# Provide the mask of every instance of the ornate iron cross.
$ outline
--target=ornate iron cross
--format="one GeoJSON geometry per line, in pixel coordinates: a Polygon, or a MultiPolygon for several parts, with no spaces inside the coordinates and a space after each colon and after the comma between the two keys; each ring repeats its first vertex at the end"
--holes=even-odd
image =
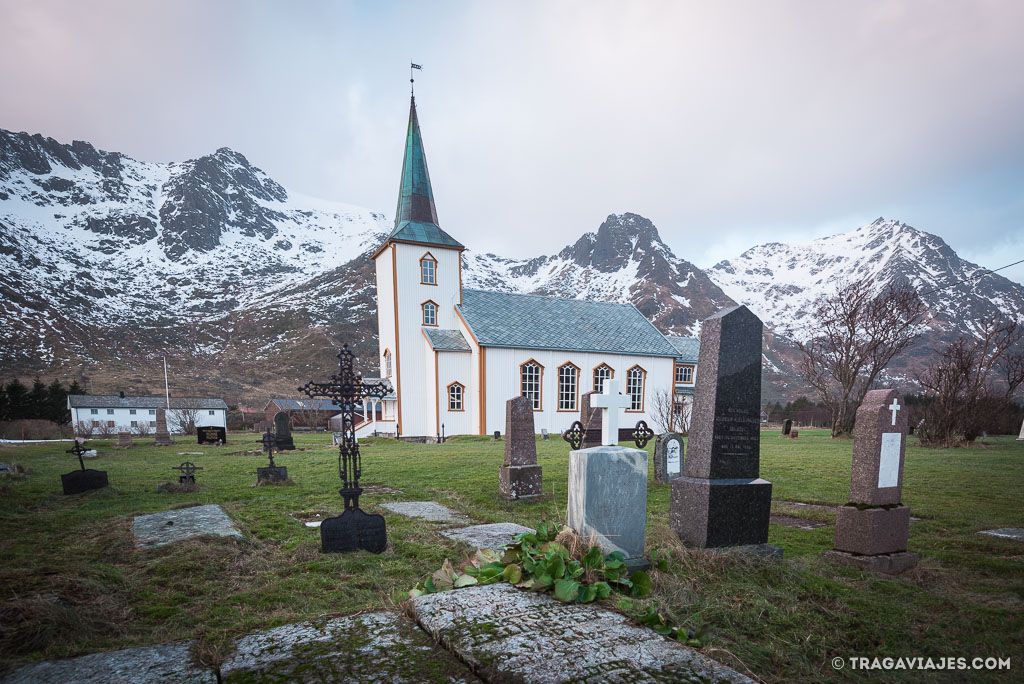
{"type": "Polygon", "coordinates": [[[632,434],[634,442],[638,449],[643,449],[654,435],[654,433],[645,421],[641,420],[636,425],[632,434]]]}
{"type": "Polygon", "coordinates": [[[366,383],[354,370],[354,356],[346,343],[338,355],[340,369],[327,383],[316,383],[311,381],[297,389],[312,398],[328,398],[340,407],[342,418],[342,440],[339,446],[339,473],[344,486],[338,492],[344,497],[345,511],[359,509],[358,502],[362,490],[359,486],[359,479],[361,475],[361,458],[355,434],[355,412],[357,403],[367,398],[382,399],[392,391],[390,383],[384,379],[379,383],[366,383]]]}
{"type": "Polygon", "coordinates": [[[562,438],[569,443],[572,450],[579,450],[582,446],[584,440],[585,432],[581,421],[574,421],[568,429],[562,433],[562,438]]]}
{"type": "Polygon", "coordinates": [[[179,480],[190,479],[194,482],[195,478],[195,472],[204,468],[196,466],[191,461],[186,461],[179,466],[171,467],[171,469],[178,470],[180,474],[179,480]]]}
{"type": "Polygon", "coordinates": [[[75,444],[72,448],[66,451],[66,453],[74,453],[79,459],[82,472],[86,470],[84,465],[83,454],[89,451],[84,446],[84,440],[76,439],[75,444]]]}
{"type": "Polygon", "coordinates": [[[270,468],[276,467],[273,458],[273,452],[276,446],[276,435],[268,430],[262,437],[262,441],[263,451],[268,455],[270,468]]]}

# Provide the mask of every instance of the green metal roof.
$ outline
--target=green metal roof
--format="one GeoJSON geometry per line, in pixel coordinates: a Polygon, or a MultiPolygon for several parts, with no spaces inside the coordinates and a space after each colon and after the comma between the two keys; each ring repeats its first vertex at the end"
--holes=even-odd
{"type": "Polygon", "coordinates": [[[410,112],[398,200],[395,216],[395,227],[385,242],[392,240],[407,241],[462,249],[465,247],[442,230],[439,226],[414,99],[413,97],[410,104],[410,112]]]}
{"type": "Polygon", "coordinates": [[[697,362],[699,356],[700,342],[698,338],[694,337],[667,337],[666,339],[677,349],[677,360],[685,362],[697,362]]]}
{"type": "Polygon", "coordinates": [[[442,329],[426,326],[422,328],[433,349],[440,351],[471,352],[471,348],[468,342],[459,330],[453,329],[442,329]]]}
{"type": "Polygon", "coordinates": [[[456,306],[480,344],[486,346],[613,353],[676,358],[677,350],[633,305],[614,303],[464,289],[461,305],[456,306]]]}

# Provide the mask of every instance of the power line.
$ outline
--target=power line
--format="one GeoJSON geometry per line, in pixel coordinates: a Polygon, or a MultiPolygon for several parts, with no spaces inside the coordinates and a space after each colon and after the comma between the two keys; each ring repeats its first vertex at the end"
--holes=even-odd
{"type": "Polygon", "coordinates": [[[958,280],[944,286],[921,293],[919,296],[922,296],[937,292],[952,286],[973,280],[995,272],[1003,270],[1024,262],[1024,258],[1020,260],[999,268],[985,271],[979,274],[976,274],[964,279],[958,280]]]}

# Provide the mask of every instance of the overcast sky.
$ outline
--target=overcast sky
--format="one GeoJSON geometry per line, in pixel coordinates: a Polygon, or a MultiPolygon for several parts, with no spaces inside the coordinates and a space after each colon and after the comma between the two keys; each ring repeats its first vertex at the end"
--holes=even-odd
{"type": "MultiPolygon", "coordinates": [[[[1019,0],[657,2],[341,2],[0,0],[0,128],[41,133],[67,143],[76,138],[147,161],[183,160],[231,146],[292,191],[393,213],[408,109],[408,61],[424,64],[417,76],[417,102],[441,226],[471,249],[518,257],[553,253],[613,213],[632,211],[651,218],[675,253],[705,268],[763,242],[805,240],[843,232],[885,215],[942,237],[962,256],[992,269],[1024,257],[1024,3],[1019,0]]],[[[1024,283],[1024,264],[1003,273],[1024,283]]]]}

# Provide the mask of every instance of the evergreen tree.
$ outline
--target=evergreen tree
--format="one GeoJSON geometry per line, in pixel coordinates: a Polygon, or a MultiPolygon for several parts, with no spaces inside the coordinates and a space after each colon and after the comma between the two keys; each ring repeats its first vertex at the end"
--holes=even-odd
{"type": "Polygon", "coordinates": [[[21,420],[29,417],[28,394],[28,388],[16,378],[7,384],[6,391],[10,407],[10,420],[21,420]]]}
{"type": "Polygon", "coordinates": [[[28,394],[28,413],[27,417],[31,419],[47,419],[49,412],[49,397],[46,386],[38,376],[34,380],[33,385],[28,394]]]}
{"type": "Polygon", "coordinates": [[[68,393],[58,380],[54,380],[47,388],[47,393],[48,397],[47,402],[48,408],[46,418],[59,425],[63,425],[70,422],[70,412],[67,407],[67,397],[68,393]]]}
{"type": "Polygon", "coordinates": [[[0,422],[6,421],[10,420],[11,410],[10,404],[5,386],[0,383],[0,422]]]}

